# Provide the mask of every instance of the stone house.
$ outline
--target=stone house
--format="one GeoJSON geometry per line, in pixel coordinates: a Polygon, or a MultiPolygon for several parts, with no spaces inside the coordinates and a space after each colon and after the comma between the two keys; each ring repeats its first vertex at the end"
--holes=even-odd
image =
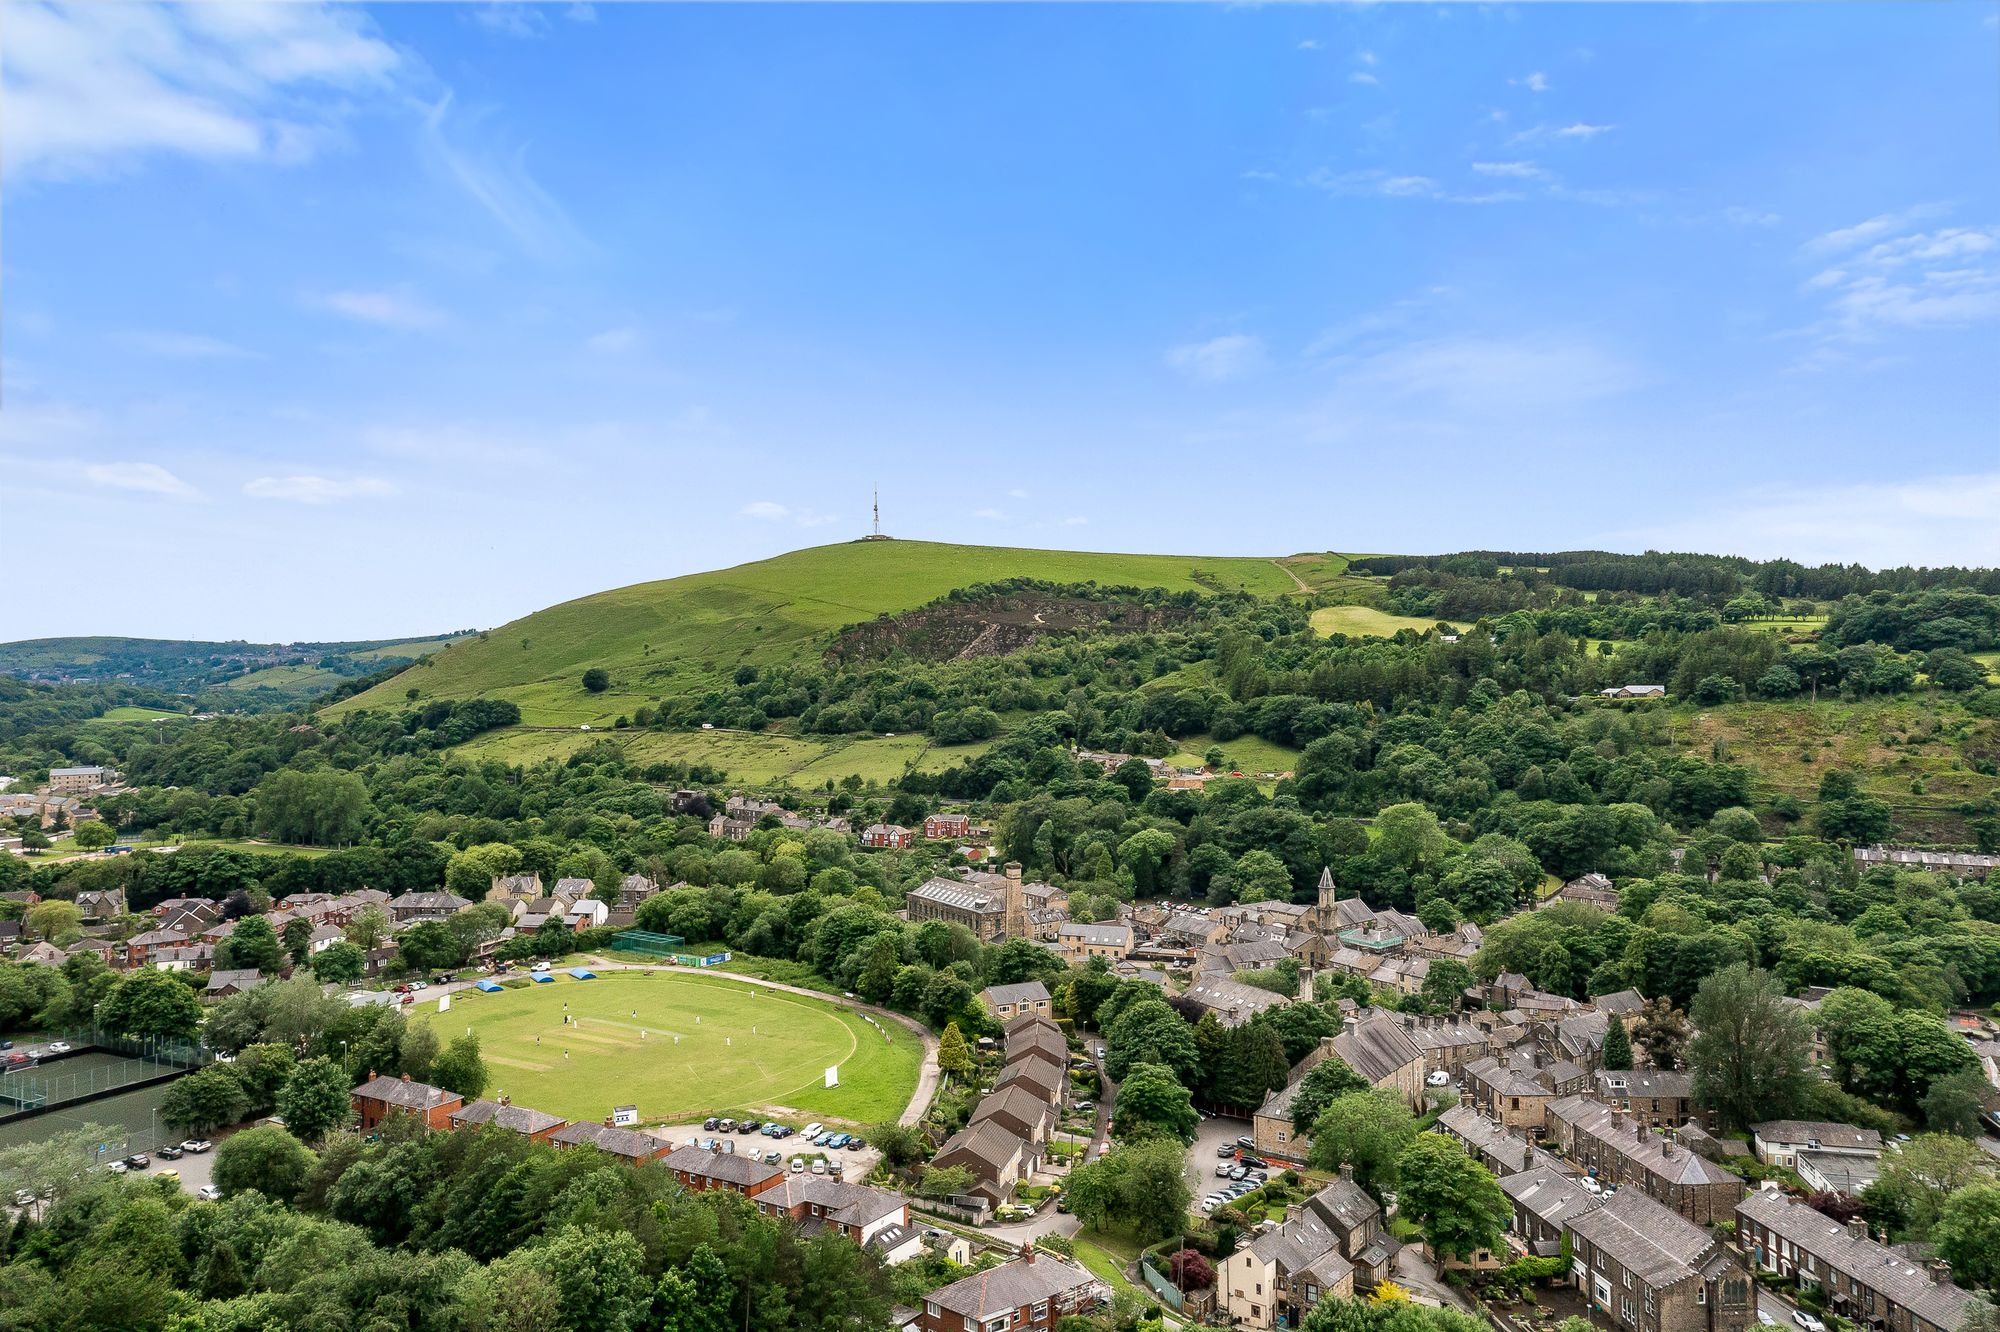
{"type": "Polygon", "coordinates": [[[1755,1283],[1743,1261],[1706,1229],[1643,1195],[1621,1189],[1567,1219],[1575,1283],[1593,1312],[1622,1332],[1743,1332],[1757,1323],[1755,1283]]]}

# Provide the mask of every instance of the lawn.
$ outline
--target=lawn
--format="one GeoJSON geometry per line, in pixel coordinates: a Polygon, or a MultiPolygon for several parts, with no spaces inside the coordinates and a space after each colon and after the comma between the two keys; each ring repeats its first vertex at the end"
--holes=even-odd
{"type": "Polygon", "coordinates": [[[939,771],[970,759],[990,748],[993,740],[957,746],[935,746],[922,734],[861,738],[808,738],[768,732],[623,730],[613,731],[539,730],[516,728],[486,733],[453,751],[471,759],[490,759],[527,766],[544,759],[563,759],[589,745],[607,741],[621,746],[632,761],[642,764],[657,762],[702,763],[722,769],[732,780],[757,784],[784,782],[813,789],[853,774],[874,784],[887,784],[900,777],[913,762],[921,771],[939,771]]]}
{"type": "Polygon", "coordinates": [[[664,972],[608,972],[582,983],[559,971],[557,981],[494,993],[461,992],[442,1015],[429,1003],[416,1006],[445,1041],[469,1028],[480,1037],[489,1075],[488,1093],[575,1120],[600,1120],[619,1105],[635,1104],[644,1122],[679,1122],[708,1113],[739,1112],[834,1118],[861,1125],[896,1119],[908,1104],[922,1060],[922,1042],[893,1022],[889,1041],[850,1009],[717,977],[664,972]],[[825,1089],[822,1074],[828,1065],[839,1065],[840,1086],[825,1089]]]}
{"type": "Polygon", "coordinates": [[[1176,766],[1200,766],[1207,749],[1214,745],[1221,747],[1228,765],[1223,771],[1239,770],[1250,776],[1263,772],[1283,772],[1293,770],[1300,752],[1247,733],[1225,742],[1212,741],[1207,735],[1193,735],[1179,739],[1180,752],[1166,760],[1176,766]]]}
{"type": "Polygon", "coordinates": [[[348,678],[334,671],[302,663],[293,663],[262,668],[222,682],[220,687],[231,689],[247,689],[264,687],[294,691],[329,689],[348,678]]]}
{"type": "Polygon", "coordinates": [[[112,708],[92,720],[115,722],[144,722],[167,719],[188,720],[187,714],[179,712],[130,705],[112,708]]]}
{"type": "Polygon", "coordinates": [[[604,724],[653,698],[707,688],[741,664],[775,663],[808,656],[836,629],[924,605],[958,588],[1020,575],[1064,583],[1091,581],[1189,591],[1246,590],[1267,597],[1297,592],[1294,579],[1270,559],[1041,551],[900,541],[830,544],[724,570],[616,589],[547,609],[438,651],[419,666],[330,709],[336,713],[372,706],[401,709],[411,686],[430,698],[503,697],[518,702],[529,725],[604,724]],[[581,689],[581,672],[599,666],[611,675],[611,689],[595,695],[581,689]]]}
{"type": "MultiPolygon", "coordinates": [[[[1340,633],[1355,636],[1393,637],[1398,631],[1407,628],[1420,633],[1433,629],[1440,620],[1402,616],[1360,605],[1343,605],[1319,608],[1309,617],[1312,628],[1321,635],[1340,633]]],[[[1466,626],[1454,623],[1454,628],[1462,631],[1466,626]]]]}

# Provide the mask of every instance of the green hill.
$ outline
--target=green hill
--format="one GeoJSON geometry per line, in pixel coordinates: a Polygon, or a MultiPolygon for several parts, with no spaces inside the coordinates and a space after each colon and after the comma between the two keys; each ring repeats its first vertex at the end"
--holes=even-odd
{"type": "MultiPolygon", "coordinates": [[[[729,569],[610,590],[550,608],[451,645],[387,682],[328,708],[334,714],[369,707],[402,707],[413,688],[419,698],[505,697],[520,705],[527,726],[601,725],[653,698],[699,689],[744,664],[762,665],[810,654],[843,627],[923,605],[957,588],[1012,577],[1213,592],[1242,590],[1269,597],[1299,592],[1305,582],[1271,559],[1080,553],[903,541],[853,542],[807,549],[729,569]],[[610,673],[610,689],[594,695],[581,688],[581,673],[594,666],[610,673]]],[[[1330,569],[1328,557],[1318,556],[1306,572],[1330,569]]]]}

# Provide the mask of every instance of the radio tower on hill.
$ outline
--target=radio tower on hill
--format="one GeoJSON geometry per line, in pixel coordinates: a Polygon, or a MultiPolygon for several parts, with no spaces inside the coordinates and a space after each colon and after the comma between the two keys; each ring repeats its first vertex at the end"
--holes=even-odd
{"type": "Polygon", "coordinates": [[[873,518],[871,532],[860,539],[866,541],[882,541],[894,539],[882,533],[880,523],[879,498],[879,486],[873,490],[872,514],[873,518]]]}

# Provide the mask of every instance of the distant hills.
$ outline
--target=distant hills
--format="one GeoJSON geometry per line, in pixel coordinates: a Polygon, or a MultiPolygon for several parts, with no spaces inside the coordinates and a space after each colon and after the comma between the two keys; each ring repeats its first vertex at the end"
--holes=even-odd
{"type": "Polygon", "coordinates": [[[1013,578],[1211,593],[1240,592],[1272,597],[1301,593],[1341,574],[1346,560],[1328,555],[1264,558],[1107,554],[974,546],[897,540],[852,542],[806,549],[733,568],[624,587],[567,602],[454,643],[393,678],[333,705],[329,712],[406,707],[410,690],[419,698],[506,698],[520,705],[527,725],[566,726],[607,723],[652,698],[699,690],[739,669],[797,659],[824,650],[840,629],[922,606],[961,588],[1013,578]],[[609,673],[609,687],[600,693],[583,689],[581,675],[592,667],[609,673]]]}
{"type": "Polygon", "coordinates": [[[299,697],[318,692],[348,678],[368,675],[401,662],[414,662],[471,631],[420,638],[282,644],[105,637],[46,638],[0,643],[0,674],[51,683],[117,683],[189,694],[216,687],[244,690],[268,689],[299,697]]]}

